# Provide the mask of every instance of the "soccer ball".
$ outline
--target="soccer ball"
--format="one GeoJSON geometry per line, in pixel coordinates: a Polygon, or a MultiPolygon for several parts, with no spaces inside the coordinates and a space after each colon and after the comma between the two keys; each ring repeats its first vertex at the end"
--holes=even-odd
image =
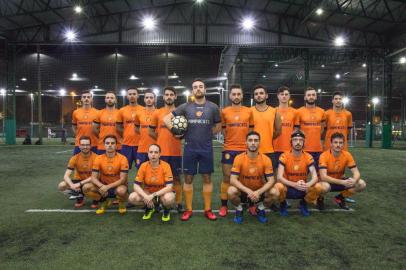
{"type": "Polygon", "coordinates": [[[176,116],[172,119],[172,123],[173,127],[174,127],[183,133],[185,133],[187,129],[188,125],[187,119],[183,116],[176,116]]]}

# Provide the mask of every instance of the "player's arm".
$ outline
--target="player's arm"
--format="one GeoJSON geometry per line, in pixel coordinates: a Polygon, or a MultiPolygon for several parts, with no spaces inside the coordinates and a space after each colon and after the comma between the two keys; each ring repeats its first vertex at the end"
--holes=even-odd
{"type": "Polygon", "coordinates": [[[309,166],[309,170],[311,177],[310,182],[309,180],[306,184],[307,189],[308,188],[314,185],[318,182],[318,179],[317,172],[314,165],[313,164],[309,166]]]}
{"type": "Polygon", "coordinates": [[[138,185],[136,181],[133,186],[134,191],[141,195],[142,198],[145,199],[149,197],[149,193],[148,195],[141,187],[139,183],[138,185]]]}
{"type": "Polygon", "coordinates": [[[166,127],[170,130],[173,128],[172,121],[173,118],[175,117],[173,113],[172,112],[168,114],[163,118],[163,121],[166,127]]]}
{"type": "Polygon", "coordinates": [[[93,170],[92,173],[91,178],[91,182],[96,186],[99,188],[101,188],[104,184],[99,181],[99,171],[97,170],[93,170]]]}
{"type": "Polygon", "coordinates": [[[266,182],[263,187],[262,187],[256,191],[260,195],[267,191],[271,189],[275,182],[275,179],[273,175],[269,175],[271,176],[266,176],[266,182]]]}
{"type": "Polygon", "coordinates": [[[80,185],[79,183],[75,184],[72,181],[70,177],[73,171],[71,168],[67,168],[66,170],[63,178],[66,184],[72,189],[78,191],[80,190],[80,185]]]}
{"type": "Polygon", "coordinates": [[[149,136],[155,140],[157,139],[157,137],[156,128],[151,126],[149,126],[148,131],[149,136]]]}
{"type": "Polygon", "coordinates": [[[333,184],[337,184],[342,185],[343,183],[342,179],[338,179],[330,176],[327,174],[327,168],[325,167],[319,167],[319,171],[321,180],[325,182],[327,182],[333,184]]]}
{"type": "Polygon", "coordinates": [[[127,172],[121,171],[120,172],[120,178],[116,181],[107,185],[106,184],[107,188],[108,189],[115,188],[121,185],[123,185],[127,183],[128,177],[128,170],[127,172]]]}
{"type": "Polygon", "coordinates": [[[357,182],[360,180],[361,177],[360,174],[358,167],[353,167],[350,169],[352,173],[352,179],[356,180],[354,181],[357,182]]]}
{"type": "Polygon", "coordinates": [[[93,133],[97,138],[99,137],[100,129],[100,123],[94,122],[93,121],[92,128],[93,133]]]}
{"type": "MultiPolygon", "coordinates": [[[[173,188],[173,184],[168,184],[164,187],[166,188],[163,188],[156,192],[155,191],[155,196],[158,196],[159,197],[169,192],[172,192],[173,188]]],[[[154,193],[152,194],[153,196],[154,194],[154,193]]]]}
{"type": "Polygon", "coordinates": [[[116,122],[116,128],[117,132],[121,138],[122,136],[123,138],[123,132],[124,128],[123,127],[123,123],[121,122],[116,122]]]}
{"type": "Polygon", "coordinates": [[[284,166],[281,162],[278,167],[277,180],[279,182],[287,186],[289,186],[297,189],[298,187],[297,183],[289,180],[284,177],[285,165],[284,166]]]}
{"type": "Polygon", "coordinates": [[[233,172],[230,176],[230,184],[235,187],[239,190],[248,194],[252,193],[252,190],[243,185],[238,179],[239,175],[233,174],[233,172]]]}
{"type": "Polygon", "coordinates": [[[277,138],[281,133],[282,127],[282,120],[280,115],[279,112],[276,112],[275,116],[274,127],[273,139],[277,138]]]}

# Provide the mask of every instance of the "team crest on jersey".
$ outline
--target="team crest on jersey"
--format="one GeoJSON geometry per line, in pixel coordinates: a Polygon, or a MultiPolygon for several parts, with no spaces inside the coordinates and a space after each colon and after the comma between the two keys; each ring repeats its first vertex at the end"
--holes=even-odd
{"type": "Polygon", "coordinates": [[[299,165],[294,165],[293,169],[296,171],[299,170],[299,165]]]}
{"type": "Polygon", "coordinates": [[[280,116],[282,121],[284,120],[284,116],[280,116]]]}
{"type": "Polygon", "coordinates": [[[336,124],[342,123],[341,122],[341,118],[337,118],[336,120],[336,124]]]}
{"type": "Polygon", "coordinates": [[[154,176],[152,176],[151,179],[152,182],[154,182],[158,179],[154,176]]]}
{"type": "Polygon", "coordinates": [[[234,118],[234,120],[238,121],[240,119],[239,115],[235,115],[234,118]]]}
{"type": "Polygon", "coordinates": [[[334,163],[334,169],[337,170],[339,169],[339,162],[337,159],[334,163]]]}
{"type": "Polygon", "coordinates": [[[111,115],[110,117],[109,115],[108,120],[111,121],[112,119],[111,115]]]}
{"type": "Polygon", "coordinates": [[[231,158],[229,157],[231,157],[229,153],[226,153],[225,155],[225,159],[227,159],[227,160],[231,158]]]}
{"type": "Polygon", "coordinates": [[[132,116],[133,119],[135,117],[135,113],[132,113],[131,117],[132,116]]]}
{"type": "Polygon", "coordinates": [[[311,120],[315,120],[315,116],[313,114],[311,117],[311,120]]]}
{"type": "Polygon", "coordinates": [[[86,115],[88,114],[84,115],[84,119],[88,119],[88,115],[86,115]]]}
{"type": "Polygon", "coordinates": [[[200,118],[202,116],[203,112],[201,111],[196,111],[195,115],[200,118]]]}
{"type": "Polygon", "coordinates": [[[253,174],[254,173],[256,172],[256,167],[250,167],[249,169],[249,173],[253,174]]]}
{"type": "Polygon", "coordinates": [[[140,163],[140,160],[138,158],[136,161],[137,165],[141,164],[140,163]]]}
{"type": "Polygon", "coordinates": [[[113,166],[108,166],[108,170],[111,171],[113,170],[113,166]]]}

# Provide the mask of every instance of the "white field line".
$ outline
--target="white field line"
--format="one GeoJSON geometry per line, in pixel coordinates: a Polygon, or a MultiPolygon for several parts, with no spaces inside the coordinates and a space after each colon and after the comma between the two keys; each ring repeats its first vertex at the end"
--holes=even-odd
{"type": "MultiPolygon", "coordinates": [[[[24,212],[29,213],[94,213],[95,211],[96,210],[90,209],[77,209],[79,210],[71,209],[29,209],[24,212]]],[[[347,210],[341,209],[326,209],[322,211],[323,212],[353,212],[356,210],[352,209],[347,210]]],[[[131,212],[142,213],[145,211],[142,209],[127,209],[127,212],[131,212]]],[[[204,213],[204,210],[193,210],[194,213],[204,213]]],[[[117,212],[117,210],[115,209],[107,209],[106,212],[117,212]]],[[[299,212],[299,209],[289,209],[289,212],[299,212]]],[[[314,212],[321,212],[317,209],[309,209],[309,211],[314,212]]],[[[227,212],[231,213],[235,213],[235,210],[230,210],[227,212]]],[[[172,210],[171,212],[177,212],[176,210],[172,210]]],[[[213,210],[213,212],[218,212],[218,210],[213,210]]],[[[265,211],[270,212],[270,209],[265,211]]]]}
{"type": "Polygon", "coordinates": [[[67,150],[55,152],[57,154],[69,152],[70,152],[74,151],[71,149],[69,150],[67,150]]]}

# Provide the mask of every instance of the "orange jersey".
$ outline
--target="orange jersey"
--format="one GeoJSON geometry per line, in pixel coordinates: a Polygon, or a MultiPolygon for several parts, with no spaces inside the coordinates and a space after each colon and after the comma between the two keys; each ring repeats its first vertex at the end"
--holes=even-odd
{"type": "Polygon", "coordinates": [[[142,108],[144,109],[139,110],[139,112],[136,116],[135,121],[135,125],[139,127],[140,129],[140,138],[138,148],[138,152],[141,153],[147,153],[150,145],[157,142],[149,135],[149,127],[151,124],[151,122],[155,109],[149,110],[146,108],[142,108]]]}
{"type": "Polygon", "coordinates": [[[166,126],[162,119],[172,111],[164,107],[157,110],[156,109],[152,115],[150,124],[151,128],[154,128],[157,133],[157,143],[161,148],[161,156],[181,156],[181,143],[180,139],[176,138],[166,126]]]}
{"type": "Polygon", "coordinates": [[[144,189],[150,193],[156,192],[160,190],[166,186],[173,183],[173,178],[171,169],[169,164],[164,161],[160,160],[159,162],[159,166],[155,168],[152,167],[150,162],[148,161],[141,164],[140,168],[137,173],[135,180],[135,184],[141,185],[144,189]]]}
{"type": "Polygon", "coordinates": [[[275,121],[276,109],[270,106],[266,110],[262,112],[257,110],[254,105],[251,109],[253,113],[254,126],[254,130],[260,134],[260,142],[259,153],[274,153],[273,143],[274,123],[275,121]]]}
{"type": "Polygon", "coordinates": [[[294,129],[295,124],[296,126],[298,125],[297,112],[294,108],[289,107],[287,108],[277,108],[277,110],[281,117],[282,122],[281,129],[281,134],[275,139],[273,141],[274,150],[277,152],[283,152],[290,151],[291,149],[291,142],[290,137],[294,129]]]}
{"type": "Polygon", "coordinates": [[[139,134],[135,132],[135,126],[134,126],[136,115],[139,112],[137,111],[143,108],[143,107],[139,105],[133,106],[127,105],[119,110],[116,121],[118,123],[123,125],[123,139],[122,144],[129,146],[138,146],[139,140],[139,134]]]}
{"type": "Polygon", "coordinates": [[[345,151],[341,152],[338,157],[335,157],[330,150],[324,152],[320,155],[319,164],[319,169],[327,169],[327,175],[334,178],[338,179],[342,179],[344,176],[346,167],[350,168],[351,169],[357,166],[352,156],[349,152],[345,151]]]}
{"type": "Polygon", "coordinates": [[[94,121],[95,123],[100,125],[100,128],[99,139],[97,148],[101,150],[105,150],[104,143],[104,138],[108,135],[115,135],[117,138],[117,150],[122,148],[121,147],[121,138],[118,133],[116,129],[116,125],[118,113],[119,111],[116,109],[113,110],[101,109],[97,117],[94,121]]]}
{"type": "Polygon", "coordinates": [[[271,160],[264,154],[259,153],[256,158],[250,158],[247,153],[242,153],[237,155],[235,159],[231,170],[231,174],[239,176],[239,181],[245,186],[252,190],[257,190],[261,188],[265,183],[265,177],[273,176],[273,169],[271,160]]]}
{"type": "Polygon", "coordinates": [[[330,139],[332,134],[337,132],[342,133],[345,137],[344,146],[344,150],[348,149],[347,137],[348,139],[348,131],[353,125],[351,112],[348,111],[344,109],[342,111],[338,112],[337,112],[332,109],[330,109],[326,111],[326,128],[327,130],[325,140],[325,150],[329,150],[331,145],[331,143],[330,139]]]}
{"type": "Polygon", "coordinates": [[[79,153],[70,158],[67,168],[67,169],[72,170],[74,171],[74,175],[73,180],[84,180],[90,177],[92,172],[92,168],[94,161],[97,156],[95,153],[91,152],[90,151],[90,155],[86,157],[81,153],[79,153]]]}
{"type": "Polygon", "coordinates": [[[280,157],[279,163],[284,166],[284,177],[288,180],[294,182],[301,180],[307,181],[307,177],[310,166],[314,165],[314,161],[312,157],[309,153],[303,152],[298,157],[293,155],[292,151],[283,153],[280,157]]]}
{"type": "Polygon", "coordinates": [[[304,148],[305,151],[312,152],[322,152],[323,150],[321,142],[321,138],[322,126],[325,121],[325,111],[319,107],[312,108],[302,107],[297,110],[298,124],[306,137],[304,148]]]}
{"type": "Polygon", "coordinates": [[[97,146],[97,138],[94,134],[92,128],[93,121],[96,119],[99,111],[97,109],[93,108],[86,109],[82,108],[79,108],[74,111],[72,115],[72,125],[76,126],[75,145],[79,147],[79,138],[82,136],[87,136],[91,138],[91,145],[92,147],[97,146]]]}
{"type": "Polygon", "coordinates": [[[92,170],[99,173],[100,181],[104,184],[110,184],[115,182],[120,179],[120,172],[128,173],[129,166],[127,158],[123,155],[117,153],[113,158],[109,158],[106,154],[98,155],[94,161],[92,170]]]}
{"type": "Polygon", "coordinates": [[[252,112],[250,108],[243,106],[237,108],[230,106],[223,109],[221,113],[221,117],[222,127],[224,131],[225,135],[224,140],[224,150],[235,151],[244,151],[247,149],[246,144],[246,136],[249,131],[249,128],[254,128],[254,122],[252,112]]]}

